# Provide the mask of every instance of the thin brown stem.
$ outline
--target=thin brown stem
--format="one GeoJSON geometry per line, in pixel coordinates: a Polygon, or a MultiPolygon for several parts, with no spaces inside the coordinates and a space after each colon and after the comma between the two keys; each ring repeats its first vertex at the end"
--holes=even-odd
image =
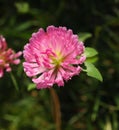
{"type": "Polygon", "coordinates": [[[50,88],[51,97],[53,102],[53,109],[54,117],[56,124],[56,130],[61,130],[61,117],[60,104],[59,98],[54,89],[52,88],[50,88]]]}

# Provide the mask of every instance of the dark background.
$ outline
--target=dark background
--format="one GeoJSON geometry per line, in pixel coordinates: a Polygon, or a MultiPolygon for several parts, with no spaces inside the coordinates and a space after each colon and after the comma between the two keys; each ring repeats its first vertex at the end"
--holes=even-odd
{"type": "Polygon", "coordinates": [[[73,79],[65,84],[65,86],[61,88],[55,87],[52,89],[38,90],[34,89],[30,91],[27,90],[28,86],[34,86],[29,78],[25,74],[23,71],[22,63],[24,60],[21,56],[21,64],[17,66],[14,66],[12,73],[14,77],[13,79],[9,73],[5,73],[4,77],[0,79],[0,130],[118,130],[119,128],[119,59],[119,0],[58,0],[25,0],[27,1],[19,0],[18,1],[12,0],[0,0],[0,32],[6,39],[9,47],[13,48],[16,52],[21,50],[22,52],[24,46],[28,41],[32,33],[36,31],[41,27],[45,29],[48,25],[63,26],[72,29],[74,33],[90,33],[92,36],[85,41],[85,46],[92,47],[96,49],[99,53],[98,60],[95,65],[100,71],[103,77],[103,81],[102,83],[92,78],[88,77],[85,73],[81,73],[79,76],[73,77],[73,79]],[[15,88],[14,80],[16,81],[19,89],[18,92],[15,88]]]}

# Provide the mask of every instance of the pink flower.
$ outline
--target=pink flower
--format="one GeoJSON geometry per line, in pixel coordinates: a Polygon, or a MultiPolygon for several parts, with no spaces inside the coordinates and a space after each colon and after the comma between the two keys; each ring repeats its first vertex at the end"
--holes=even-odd
{"type": "Polygon", "coordinates": [[[66,81],[72,78],[72,76],[77,75],[79,74],[82,69],[80,66],[85,60],[86,58],[83,54],[84,50],[84,46],[82,42],[78,40],[78,36],[73,34],[71,29],[68,30],[64,27],[60,27],[48,26],[46,32],[41,28],[37,32],[32,34],[32,36],[29,41],[29,43],[25,45],[23,53],[24,54],[25,62],[23,63],[24,69],[25,73],[26,71],[27,76],[32,77],[32,81],[36,84],[38,89],[45,88],[49,88],[56,84],[59,86],[64,86],[64,81],[66,81]]]}
{"type": "Polygon", "coordinates": [[[16,59],[23,53],[21,52],[19,52],[15,53],[12,49],[7,47],[7,44],[5,39],[1,34],[0,37],[0,78],[3,77],[4,73],[4,71],[9,72],[11,71],[11,69],[10,65],[15,64],[19,64],[20,63],[20,59],[16,59]]]}

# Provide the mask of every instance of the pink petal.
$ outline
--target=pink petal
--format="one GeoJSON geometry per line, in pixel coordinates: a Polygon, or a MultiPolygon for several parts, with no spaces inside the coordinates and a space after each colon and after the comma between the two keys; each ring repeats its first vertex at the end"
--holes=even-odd
{"type": "Polygon", "coordinates": [[[2,71],[4,70],[0,68],[0,78],[3,77],[4,72],[2,71]]]}

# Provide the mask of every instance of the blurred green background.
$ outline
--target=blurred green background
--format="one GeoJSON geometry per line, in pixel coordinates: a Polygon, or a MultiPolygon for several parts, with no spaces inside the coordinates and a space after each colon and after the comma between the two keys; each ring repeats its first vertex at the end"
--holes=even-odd
{"type": "Polygon", "coordinates": [[[16,52],[21,50],[22,52],[24,46],[27,42],[33,32],[37,31],[40,27],[45,28],[50,25],[61,26],[65,26],[72,29],[75,34],[82,34],[82,32],[84,37],[91,33],[91,37],[85,40],[85,46],[92,47],[96,49],[99,53],[98,60],[95,65],[100,71],[102,75],[104,80],[102,83],[92,78],[88,77],[85,73],[81,73],[80,76],[73,77],[73,79],[66,83],[64,87],[59,88],[54,86],[53,89],[35,90],[37,89],[28,90],[27,87],[31,88],[35,86],[31,81],[25,74],[23,70],[22,63],[25,60],[21,56],[21,64],[13,68],[12,74],[5,73],[4,77],[0,79],[0,130],[119,130],[119,0],[50,0],[4,0],[0,0],[0,32],[6,39],[9,47],[13,48],[16,52]],[[16,85],[20,90],[15,89],[16,85]]]}

